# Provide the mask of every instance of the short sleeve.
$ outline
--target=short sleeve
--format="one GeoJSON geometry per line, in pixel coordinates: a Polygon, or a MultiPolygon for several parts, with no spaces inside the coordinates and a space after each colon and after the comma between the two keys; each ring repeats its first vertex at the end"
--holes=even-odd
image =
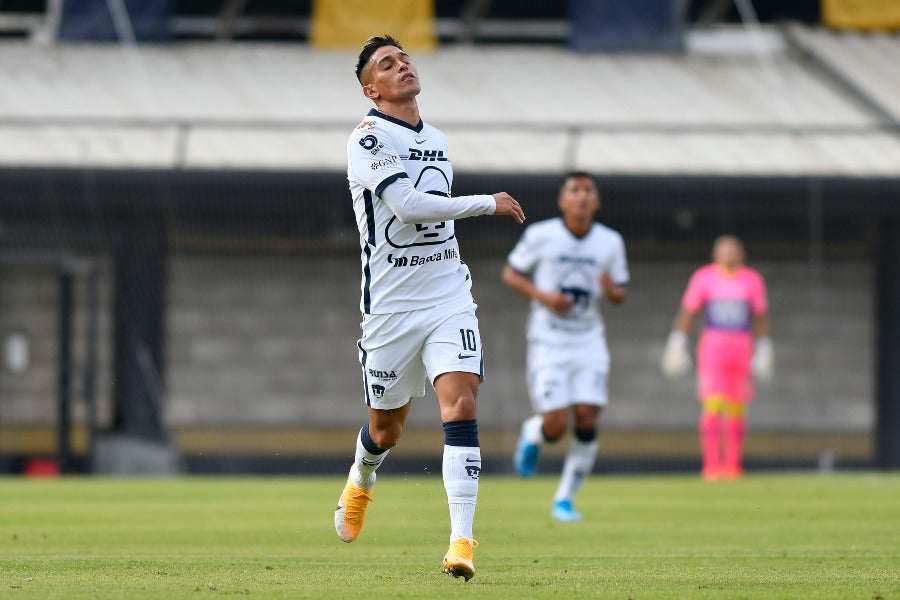
{"type": "Polygon", "coordinates": [[[390,133],[378,125],[364,121],[352,134],[348,143],[348,160],[350,167],[350,172],[359,184],[378,195],[391,183],[401,177],[408,177],[404,169],[394,140],[390,133]]]}
{"type": "Polygon", "coordinates": [[[525,230],[516,245],[508,256],[507,263],[515,270],[522,273],[530,273],[537,265],[540,259],[539,249],[534,228],[529,226],[525,230]]]}
{"type": "Polygon", "coordinates": [[[629,282],[630,278],[624,242],[621,236],[617,234],[615,248],[609,268],[610,276],[615,284],[619,286],[624,286],[629,282]]]}
{"type": "Polygon", "coordinates": [[[768,303],[766,286],[763,278],[758,272],[753,271],[753,283],[750,301],[752,309],[754,315],[760,315],[765,314],[768,310],[768,303]]]}
{"type": "Polygon", "coordinates": [[[697,312],[702,308],[705,301],[705,287],[704,282],[705,280],[703,268],[694,272],[690,280],[682,298],[681,305],[684,310],[691,312],[697,312]]]}

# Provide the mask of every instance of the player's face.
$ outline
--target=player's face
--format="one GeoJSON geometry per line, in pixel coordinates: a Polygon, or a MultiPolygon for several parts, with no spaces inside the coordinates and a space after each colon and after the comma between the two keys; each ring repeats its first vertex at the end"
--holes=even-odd
{"type": "Polygon", "coordinates": [[[566,220],[589,221],[593,219],[594,215],[600,206],[600,198],[596,187],[592,179],[588,177],[570,177],[565,182],[560,192],[559,201],[559,207],[566,220]]]}
{"type": "Polygon", "coordinates": [[[714,262],[728,269],[735,269],[742,265],[744,260],[744,250],[740,241],[731,236],[725,236],[716,241],[713,250],[713,258],[714,262]]]}
{"type": "Polygon", "coordinates": [[[394,46],[384,46],[375,51],[370,59],[365,76],[364,92],[367,97],[375,101],[380,100],[395,101],[413,98],[420,92],[421,88],[416,67],[412,63],[408,54],[394,46]]]}

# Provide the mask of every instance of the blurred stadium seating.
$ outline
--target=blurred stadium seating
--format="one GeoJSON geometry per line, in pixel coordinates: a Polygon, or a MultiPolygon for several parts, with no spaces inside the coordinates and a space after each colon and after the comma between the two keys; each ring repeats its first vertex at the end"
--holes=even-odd
{"type": "MultiPolygon", "coordinates": [[[[766,38],[762,68],[739,30],[692,36],[699,50],[682,55],[575,54],[562,48],[457,46],[417,57],[427,86],[421,98],[427,117],[451,133],[459,169],[478,172],[557,171],[572,167],[615,173],[819,174],[857,176],[889,176],[900,170],[900,145],[892,125],[900,114],[897,66],[900,42],[892,38],[850,40],[799,26],[789,29],[796,47],[773,33],[766,38]],[[824,64],[884,109],[881,115],[821,71],[824,64]],[[509,65],[527,63],[527,78],[509,65]],[[491,131],[491,147],[483,145],[483,132],[491,131]]],[[[134,58],[114,46],[60,46],[37,49],[25,42],[9,42],[0,57],[11,84],[0,98],[0,129],[11,142],[0,149],[0,160],[7,164],[136,168],[344,169],[347,116],[363,114],[368,108],[352,75],[353,52],[318,52],[306,46],[189,44],[144,49],[134,58]]]]}
{"type": "MultiPolygon", "coordinates": [[[[344,176],[346,135],[368,108],[352,73],[355,51],[319,51],[304,43],[177,41],[171,45],[39,44],[13,36],[0,43],[0,67],[7,79],[0,93],[0,244],[3,255],[0,294],[0,342],[20,333],[29,341],[28,368],[0,370],[0,470],[20,470],[27,458],[57,453],[60,393],[71,393],[74,456],[66,468],[88,470],[94,441],[110,433],[172,444],[190,471],[316,471],[343,464],[362,411],[354,342],[358,336],[358,244],[344,176]],[[71,365],[61,360],[59,283],[68,272],[72,289],[71,365]],[[73,274],[60,267],[60,257],[91,266],[73,274]],[[99,294],[93,300],[87,272],[99,273],[99,294]],[[97,337],[91,336],[91,306],[98,310],[97,337]]],[[[575,53],[565,48],[563,15],[527,19],[536,39],[469,44],[449,42],[415,57],[423,77],[422,115],[449,134],[458,193],[505,189],[520,198],[531,221],[553,215],[558,176],[573,167],[598,174],[605,203],[600,219],[625,233],[632,264],[632,293],[624,308],[607,311],[614,368],[599,469],[692,468],[695,460],[693,383],[666,381],[657,370],[658,356],[689,272],[707,259],[712,238],[729,230],[746,238],[752,262],[769,279],[779,374],[761,393],[750,417],[749,464],[754,467],[897,465],[899,449],[884,436],[898,435],[896,364],[883,362],[898,355],[896,288],[885,283],[896,271],[900,178],[900,38],[895,34],[836,33],[808,24],[692,28],[681,53],[575,53]]],[[[500,268],[519,231],[514,226],[483,220],[460,223],[461,248],[474,273],[487,354],[488,377],[479,402],[484,445],[498,471],[505,470],[517,424],[528,411],[523,374],[525,305],[499,284],[500,268]]],[[[417,406],[396,464],[413,469],[435,464],[437,412],[432,400],[417,406]]],[[[513,11],[477,23],[486,32],[516,20],[513,11]]],[[[463,20],[444,15],[437,19],[444,31],[463,31],[463,20]]]]}

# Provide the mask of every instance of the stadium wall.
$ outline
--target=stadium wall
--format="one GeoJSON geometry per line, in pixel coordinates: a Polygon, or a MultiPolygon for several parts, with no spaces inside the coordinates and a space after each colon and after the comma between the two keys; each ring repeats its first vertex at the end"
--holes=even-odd
{"type": "MultiPolygon", "coordinates": [[[[163,227],[165,304],[160,341],[163,418],[193,469],[226,468],[208,457],[251,456],[254,461],[229,463],[263,470],[266,459],[289,471],[309,464],[297,457],[346,453],[347,440],[363,417],[354,341],[358,338],[359,267],[357,237],[343,175],[335,173],[280,173],[0,170],[2,249],[8,254],[60,250],[92,260],[102,272],[98,418],[101,428],[116,428],[114,335],[116,284],[113,232],[122,212],[153,217],[131,221],[134,227],[163,227]]],[[[810,464],[829,456],[853,464],[872,463],[875,431],[875,246],[895,208],[900,182],[865,180],[600,177],[604,206],[599,219],[624,233],[631,258],[632,282],[626,305],[606,308],[613,365],[610,407],[604,417],[606,456],[641,457],[651,465],[694,454],[693,430],[696,414],[691,380],[664,380],[656,365],[689,272],[706,261],[713,237],[729,231],[745,238],[752,260],[769,281],[779,374],[761,389],[750,419],[758,446],[750,446],[750,457],[769,463],[810,464]]],[[[528,413],[523,372],[526,303],[499,284],[499,268],[521,229],[506,220],[481,218],[458,223],[463,257],[472,267],[489,372],[479,403],[487,450],[501,456],[512,447],[518,422],[528,413]]],[[[55,278],[47,269],[6,265],[0,290],[0,337],[17,330],[32,340],[30,368],[0,375],[0,454],[9,457],[52,452],[56,405],[55,278]]],[[[554,215],[558,175],[459,176],[455,193],[506,189],[522,201],[531,222],[554,215]]],[[[414,452],[436,452],[437,411],[431,395],[411,413],[411,448],[414,452]]],[[[84,294],[76,285],[76,339],[83,337],[84,294]]],[[[76,402],[75,423],[84,424],[88,411],[76,402]]],[[[83,430],[74,439],[81,452],[89,448],[83,430]]],[[[142,295],[160,284],[148,275],[142,295]]],[[[83,367],[84,359],[76,342],[75,364],[83,367]]]]}

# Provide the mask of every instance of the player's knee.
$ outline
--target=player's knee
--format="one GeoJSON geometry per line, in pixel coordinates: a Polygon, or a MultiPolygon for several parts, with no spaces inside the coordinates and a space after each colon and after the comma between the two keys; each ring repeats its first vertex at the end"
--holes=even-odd
{"type": "Polygon", "coordinates": [[[723,413],[726,417],[735,418],[746,418],[747,408],[744,403],[736,402],[726,402],[723,407],[723,413]]]}
{"type": "Polygon", "coordinates": [[[576,431],[580,430],[584,431],[589,430],[595,430],[597,422],[601,409],[598,407],[587,405],[579,405],[575,407],[574,414],[575,420],[574,427],[576,431]]]}
{"type": "Polygon", "coordinates": [[[442,422],[448,422],[476,419],[476,401],[474,395],[467,393],[461,393],[455,395],[450,398],[445,398],[441,403],[441,418],[442,422]]]}
{"type": "Polygon", "coordinates": [[[723,413],[725,406],[725,400],[720,396],[714,396],[705,397],[702,402],[702,411],[707,414],[721,415],[723,413]]]}
{"type": "Polygon", "coordinates": [[[443,376],[436,383],[435,389],[439,400],[442,422],[469,420],[476,418],[476,404],[477,382],[471,385],[469,381],[462,381],[443,376]]]}

